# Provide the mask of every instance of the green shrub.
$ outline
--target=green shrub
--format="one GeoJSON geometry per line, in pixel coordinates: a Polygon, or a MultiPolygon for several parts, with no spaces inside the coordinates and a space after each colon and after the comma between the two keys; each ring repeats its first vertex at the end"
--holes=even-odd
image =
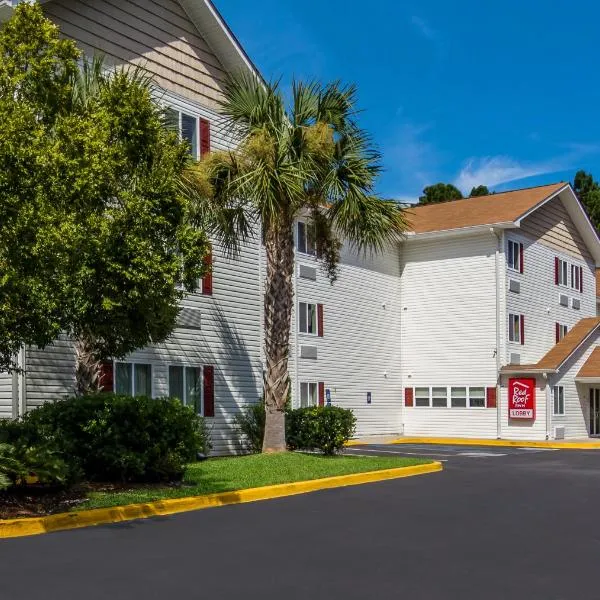
{"type": "Polygon", "coordinates": [[[139,397],[107,394],[100,394],[62,400],[55,403],[47,403],[25,415],[22,420],[4,425],[0,433],[0,440],[24,447],[45,447],[55,449],[69,464],[68,480],[86,479],[93,481],[133,481],[146,482],[179,480],[183,475],[186,463],[196,459],[198,452],[207,453],[209,448],[208,434],[203,419],[175,399],[139,397]]]}
{"type": "Polygon", "coordinates": [[[332,455],[343,448],[344,444],[353,436],[356,424],[356,418],[351,410],[330,406],[316,407],[301,408],[289,411],[286,416],[286,429],[287,443],[290,449],[317,449],[328,455],[332,455]]]}
{"type": "Polygon", "coordinates": [[[0,489],[5,489],[13,485],[28,483],[28,478],[33,477],[38,483],[54,485],[62,485],[67,481],[69,468],[66,463],[55,452],[43,447],[33,448],[0,443],[0,489]]]}
{"type": "Polygon", "coordinates": [[[264,402],[261,398],[257,403],[246,406],[235,416],[235,422],[237,426],[242,434],[242,444],[247,451],[253,453],[260,453],[262,449],[264,434],[266,414],[264,402]]]}

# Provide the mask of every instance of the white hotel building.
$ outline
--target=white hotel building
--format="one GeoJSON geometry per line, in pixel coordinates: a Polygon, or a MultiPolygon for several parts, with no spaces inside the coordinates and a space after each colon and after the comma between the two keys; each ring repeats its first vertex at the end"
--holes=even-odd
{"type": "MultiPolygon", "coordinates": [[[[353,409],[358,419],[357,435],[401,435],[475,437],[539,440],[600,435],[600,319],[596,318],[596,269],[600,264],[600,241],[569,184],[559,184],[411,209],[409,216],[411,227],[402,243],[377,256],[359,257],[344,247],[338,281],[332,286],[321,270],[306,239],[306,224],[301,219],[296,227],[297,259],[290,364],[293,405],[328,403],[353,409]]],[[[177,329],[166,343],[137,351],[125,360],[107,364],[105,383],[118,391],[179,396],[207,418],[217,454],[239,449],[233,418],[242,407],[259,399],[262,385],[262,292],[263,255],[258,236],[246,243],[239,259],[228,260],[216,243],[213,248],[213,272],[199,292],[185,297],[177,329]]],[[[90,56],[101,52],[113,65],[142,64],[154,77],[162,102],[179,112],[183,136],[188,139],[197,158],[212,148],[228,148],[229,142],[219,126],[218,101],[226,75],[244,69],[257,73],[249,58],[209,0],[48,0],[42,3],[47,15],[90,56]]],[[[73,393],[75,354],[71,342],[61,338],[47,349],[25,348],[20,357],[23,374],[0,374],[0,417],[13,418],[43,403],[73,393]]],[[[16,0],[0,0],[0,22],[10,15],[16,0]]]]}

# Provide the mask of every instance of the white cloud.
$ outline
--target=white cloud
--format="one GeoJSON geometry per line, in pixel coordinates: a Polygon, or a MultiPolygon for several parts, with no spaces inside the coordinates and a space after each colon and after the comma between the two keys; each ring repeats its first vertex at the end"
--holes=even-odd
{"type": "Polygon", "coordinates": [[[422,18],[418,16],[412,16],[411,21],[412,24],[422,36],[429,40],[436,40],[438,36],[437,31],[432,28],[429,23],[422,18]]]}
{"type": "Polygon", "coordinates": [[[571,161],[566,156],[539,162],[521,163],[507,156],[491,156],[493,157],[472,158],[468,159],[453,184],[467,194],[473,186],[485,185],[490,187],[535,176],[561,171],[569,168],[571,161]]]}

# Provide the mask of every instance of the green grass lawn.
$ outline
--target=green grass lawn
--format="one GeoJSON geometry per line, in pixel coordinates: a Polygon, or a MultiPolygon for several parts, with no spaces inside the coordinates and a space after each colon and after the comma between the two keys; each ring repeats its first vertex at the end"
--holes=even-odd
{"type": "Polygon", "coordinates": [[[215,458],[189,465],[182,487],[159,487],[135,488],[116,491],[95,491],[90,493],[89,500],[76,508],[81,509],[106,507],[146,502],[162,499],[201,495],[305,480],[309,480],[333,476],[430,463],[430,460],[393,457],[367,456],[341,456],[327,457],[319,455],[291,453],[265,455],[260,454],[240,457],[215,458]]]}

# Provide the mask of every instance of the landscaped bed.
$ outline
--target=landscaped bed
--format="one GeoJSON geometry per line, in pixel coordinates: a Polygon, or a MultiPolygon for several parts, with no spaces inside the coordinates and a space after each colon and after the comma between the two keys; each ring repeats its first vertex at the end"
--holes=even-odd
{"type": "Polygon", "coordinates": [[[107,507],[231,491],[364,472],[417,465],[432,462],[427,460],[393,457],[329,456],[289,452],[284,454],[256,455],[238,457],[216,458],[189,465],[182,483],[175,485],[108,484],[80,485],[64,493],[44,494],[42,490],[28,490],[27,495],[0,494],[0,518],[29,517],[73,510],[107,507]]]}

